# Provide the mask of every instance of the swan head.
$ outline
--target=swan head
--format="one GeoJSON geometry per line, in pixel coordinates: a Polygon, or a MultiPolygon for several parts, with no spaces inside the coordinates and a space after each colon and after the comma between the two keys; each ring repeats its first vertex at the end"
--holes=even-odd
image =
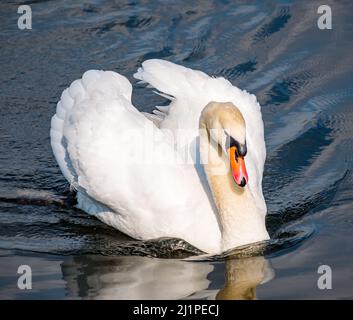
{"type": "Polygon", "coordinates": [[[246,136],[246,123],[240,111],[233,103],[229,102],[222,103],[218,102],[211,102],[206,105],[201,114],[200,121],[200,129],[206,129],[209,140],[218,145],[218,149],[224,154],[229,161],[229,169],[230,169],[235,182],[238,186],[243,187],[248,183],[248,176],[246,168],[245,159],[247,153],[246,136]]]}

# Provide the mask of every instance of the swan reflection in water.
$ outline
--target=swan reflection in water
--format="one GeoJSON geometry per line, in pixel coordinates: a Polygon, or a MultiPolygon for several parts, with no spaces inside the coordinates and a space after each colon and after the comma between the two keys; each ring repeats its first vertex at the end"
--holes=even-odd
{"type": "Polygon", "coordinates": [[[267,260],[261,256],[242,259],[230,259],[225,261],[225,284],[219,284],[220,289],[209,289],[211,273],[214,269],[216,263],[207,261],[199,262],[182,260],[162,259],[132,256],[109,257],[103,256],[78,256],[69,258],[62,263],[63,278],[67,284],[67,297],[79,297],[89,299],[220,299],[256,299],[256,287],[272,279],[274,274],[273,270],[267,260]]]}
{"type": "Polygon", "coordinates": [[[274,278],[274,271],[267,260],[262,256],[243,259],[234,259],[226,261],[225,268],[225,282],[223,287],[218,292],[215,299],[230,300],[256,300],[256,289],[258,285],[263,284],[274,278]]]}

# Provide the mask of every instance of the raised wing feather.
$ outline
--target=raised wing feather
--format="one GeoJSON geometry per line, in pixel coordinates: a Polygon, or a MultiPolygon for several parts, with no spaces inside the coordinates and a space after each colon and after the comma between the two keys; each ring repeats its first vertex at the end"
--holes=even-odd
{"type": "MultiPolygon", "coordinates": [[[[249,176],[249,185],[254,195],[259,207],[266,211],[266,205],[262,193],[262,177],[266,153],[264,137],[264,129],[260,106],[255,96],[234,86],[227,80],[221,77],[217,78],[211,77],[200,71],[190,69],[164,60],[154,59],[143,62],[134,77],[154,87],[163,93],[173,96],[166,115],[160,123],[160,127],[175,130],[192,128],[197,129],[201,111],[210,101],[227,102],[231,102],[239,108],[246,122],[246,136],[248,151],[246,162],[249,176]]],[[[196,137],[190,137],[189,144],[196,137]]]]}

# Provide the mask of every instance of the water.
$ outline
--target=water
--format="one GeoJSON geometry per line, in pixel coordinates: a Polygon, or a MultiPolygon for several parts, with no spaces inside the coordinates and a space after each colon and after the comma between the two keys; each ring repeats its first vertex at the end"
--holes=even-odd
{"type": "MultiPolygon", "coordinates": [[[[353,5],[351,1],[330,2],[333,16],[333,30],[319,30],[317,26],[317,9],[322,1],[201,1],[197,2],[147,1],[40,1],[26,1],[33,11],[33,29],[21,31],[17,27],[17,7],[24,1],[2,1],[0,5],[0,226],[0,298],[14,299],[73,298],[218,298],[223,299],[330,298],[353,299],[353,224],[352,181],[353,75],[352,71],[353,5]],[[118,71],[130,79],[142,61],[149,58],[162,58],[215,75],[225,76],[236,85],[256,94],[262,107],[268,153],[264,176],[264,192],[269,212],[267,224],[273,239],[267,244],[260,244],[232,251],[218,257],[208,257],[178,239],[162,239],[144,243],[131,239],[73,207],[72,199],[68,199],[67,184],[61,174],[51,152],[49,137],[50,120],[62,90],[87,69],[102,69],[118,71]],[[17,288],[17,267],[22,264],[31,265],[33,273],[33,290],[23,292],[17,288]],[[318,290],[318,266],[324,264],[332,268],[332,290],[318,290]]],[[[144,111],[149,111],[166,100],[137,85],[133,94],[133,103],[144,111]]]]}

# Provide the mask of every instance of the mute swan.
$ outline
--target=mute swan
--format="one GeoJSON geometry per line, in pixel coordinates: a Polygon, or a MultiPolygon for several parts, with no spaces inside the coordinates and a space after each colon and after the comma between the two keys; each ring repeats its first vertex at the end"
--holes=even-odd
{"type": "Polygon", "coordinates": [[[203,72],[190,69],[162,60],[155,59],[145,61],[134,77],[159,90],[159,94],[169,99],[171,103],[165,107],[157,107],[153,114],[141,113],[131,103],[132,86],[126,78],[115,72],[92,70],[85,72],[81,79],[75,81],[63,92],[51,122],[51,144],[55,157],[64,176],[77,191],[78,207],[111,226],[134,238],[144,240],[162,237],[174,237],[181,238],[205,252],[214,254],[242,245],[269,239],[265,224],[266,206],[262,192],[262,176],[266,153],[261,112],[256,97],[231,85],[226,79],[210,77],[203,72]]]}

